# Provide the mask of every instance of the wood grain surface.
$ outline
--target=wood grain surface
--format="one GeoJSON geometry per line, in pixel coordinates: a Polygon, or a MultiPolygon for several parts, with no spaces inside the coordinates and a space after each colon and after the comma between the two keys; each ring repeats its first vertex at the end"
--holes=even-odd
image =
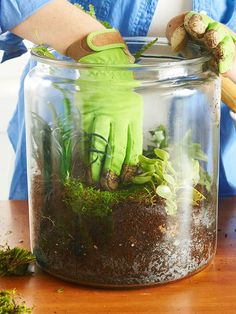
{"type": "MultiPolygon", "coordinates": [[[[236,310],[236,197],[221,199],[219,206],[218,246],[216,256],[210,265],[202,271],[193,276],[173,283],[160,286],[131,290],[110,290],[90,288],[68,283],[53,277],[37,268],[32,276],[22,277],[8,277],[0,278],[0,289],[11,289],[16,288],[28,305],[34,307],[33,314],[72,314],[89,313],[93,314],[104,313],[108,314],[139,313],[165,313],[208,314],[212,313],[235,314],[236,310]]],[[[11,246],[20,246],[29,248],[28,212],[27,207],[27,202],[21,201],[1,201],[0,206],[0,244],[7,243],[11,246]]]]}

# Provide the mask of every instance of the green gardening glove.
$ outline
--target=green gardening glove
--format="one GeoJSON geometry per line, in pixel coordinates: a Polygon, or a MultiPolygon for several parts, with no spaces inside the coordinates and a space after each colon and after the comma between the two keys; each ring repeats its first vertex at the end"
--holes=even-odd
{"type": "Polygon", "coordinates": [[[189,38],[196,41],[203,43],[207,48],[213,52],[218,69],[219,73],[224,73],[230,70],[232,66],[235,56],[235,52],[236,34],[229,29],[225,25],[215,21],[209,17],[204,13],[198,13],[191,11],[175,17],[168,23],[166,30],[166,35],[171,45],[173,50],[178,51],[184,46],[186,42],[189,38]]]}
{"type": "MultiPolygon", "coordinates": [[[[78,81],[79,93],[76,94],[76,102],[81,116],[83,132],[87,135],[88,139],[81,148],[86,166],[88,166],[87,179],[92,184],[108,190],[115,190],[120,182],[127,182],[136,173],[138,162],[138,157],[142,152],[142,131],[143,109],[141,96],[133,91],[137,85],[137,81],[135,81],[132,72],[118,67],[89,66],[81,69],[78,81]]],[[[134,61],[127,48],[120,34],[114,29],[108,29],[89,34],[89,35],[84,41],[79,43],[79,47],[83,47],[83,52],[84,56],[81,57],[81,51],[76,43],[71,49],[75,52],[79,50],[80,55],[77,56],[70,52],[74,59],[78,59],[80,63],[89,64],[116,65],[128,65],[134,61]]]]}

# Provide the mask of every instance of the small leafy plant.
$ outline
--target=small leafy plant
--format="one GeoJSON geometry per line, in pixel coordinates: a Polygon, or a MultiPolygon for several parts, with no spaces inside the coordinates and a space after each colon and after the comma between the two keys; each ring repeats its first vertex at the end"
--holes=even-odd
{"type": "Polygon", "coordinates": [[[165,128],[160,125],[157,129],[151,132],[153,145],[155,145],[159,148],[155,148],[152,145],[148,146],[148,150],[145,151],[146,155],[139,156],[139,158],[141,173],[132,179],[133,183],[138,184],[149,184],[152,188],[153,193],[164,199],[166,204],[165,208],[168,215],[174,215],[177,213],[178,205],[184,203],[198,206],[201,201],[205,199],[205,196],[197,190],[196,185],[201,184],[205,186],[207,191],[209,192],[211,184],[209,175],[200,166],[199,160],[203,161],[207,161],[207,157],[201,149],[200,144],[192,142],[191,132],[188,132],[184,137],[183,142],[168,147],[167,140],[167,134],[165,128]],[[170,158],[170,152],[172,157],[172,161],[170,158]]]}
{"type": "Polygon", "coordinates": [[[55,56],[51,53],[47,47],[43,45],[38,45],[40,46],[36,46],[32,48],[32,50],[35,54],[40,56],[42,57],[46,57],[51,59],[55,59],[55,56]]]}
{"type": "Polygon", "coordinates": [[[0,249],[0,277],[7,275],[7,276],[12,275],[22,276],[30,273],[28,269],[29,264],[35,261],[35,257],[31,252],[27,250],[22,248],[16,247],[12,249],[8,246],[5,248],[0,249]]]}
{"type": "Polygon", "coordinates": [[[155,158],[156,156],[154,152],[155,147],[156,148],[165,149],[168,147],[168,141],[166,128],[165,126],[161,124],[154,129],[150,131],[149,130],[150,138],[150,144],[148,145],[146,150],[144,150],[144,155],[147,157],[151,158],[155,158]]]}
{"type": "Polygon", "coordinates": [[[19,296],[17,296],[15,288],[14,290],[4,290],[0,291],[0,314],[23,314],[32,313],[32,308],[30,308],[26,306],[24,301],[19,304],[18,303],[19,296]]]}

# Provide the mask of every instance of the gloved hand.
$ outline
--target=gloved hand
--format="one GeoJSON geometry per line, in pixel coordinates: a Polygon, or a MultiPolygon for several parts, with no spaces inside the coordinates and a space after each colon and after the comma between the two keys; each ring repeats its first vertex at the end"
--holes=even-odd
{"type": "MultiPolygon", "coordinates": [[[[110,190],[116,189],[119,183],[128,181],[136,172],[138,161],[138,157],[142,152],[142,124],[143,116],[141,96],[133,90],[137,83],[134,79],[132,72],[117,67],[89,66],[81,68],[78,83],[79,91],[76,95],[76,102],[81,116],[83,131],[86,133],[89,140],[85,141],[83,149],[85,162],[88,166],[87,180],[94,185],[110,190]]],[[[89,34],[89,36],[82,41],[75,43],[68,49],[67,54],[81,63],[89,64],[116,65],[127,65],[134,61],[127,48],[120,34],[114,29],[108,29],[89,34]]]]}
{"type": "Polygon", "coordinates": [[[235,50],[236,34],[224,25],[220,23],[215,21],[209,17],[204,13],[198,13],[191,11],[175,17],[168,23],[166,30],[166,35],[174,51],[179,51],[185,44],[188,38],[198,41],[204,44],[207,48],[213,52],[218,67],[219,73],[224,73],[230,70],[232,66],[235,56],[235,50]]]}

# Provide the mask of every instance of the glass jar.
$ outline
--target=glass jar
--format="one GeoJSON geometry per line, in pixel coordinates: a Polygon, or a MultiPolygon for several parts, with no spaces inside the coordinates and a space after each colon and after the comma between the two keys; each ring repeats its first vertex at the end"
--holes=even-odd
{"type": "MultiPolygon", "coordinates": [[[[25,86],[28,172],[31,242],[33,251],[37,258],[37,263],[47,272],[60,278],[82,284],[109,287],[132,287],[166,283],[194,274],[208,265],[214,256],[216,247],[218,178],[219,111],[220,97],[220,79],[209,67],[210,56],[197,45],[189,44],[185,50],[178,54],[172,52],[163,38],[142,54],[135,65],[123,66],[83,65],[62,57],[56,60],[42,57],[33,52],[32,57],[38,64],[28,75],[25,86]]],[[[126,38],[129,49],[134,53],[151,40],[147,38],[126,38]]]]}

